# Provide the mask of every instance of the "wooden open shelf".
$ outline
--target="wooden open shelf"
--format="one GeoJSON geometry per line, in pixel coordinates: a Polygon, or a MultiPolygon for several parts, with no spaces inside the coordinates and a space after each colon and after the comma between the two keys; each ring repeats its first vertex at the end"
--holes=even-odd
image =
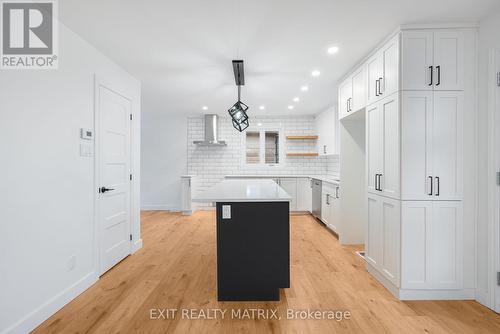
{"type": "Polygon", "coordinates": [[[316,156],[320,155],[316,152],[289,152],[288,151],[287,156],[304,157],[308,157],[316,156]]]}
{"type": "Polygon", "coordinates": [[[287,136],[285,137],[289,140],[317,140],[318,138],[318,136],[316,135],[299,135],[295,136],[291,135],[293,136],[287,136]]]}

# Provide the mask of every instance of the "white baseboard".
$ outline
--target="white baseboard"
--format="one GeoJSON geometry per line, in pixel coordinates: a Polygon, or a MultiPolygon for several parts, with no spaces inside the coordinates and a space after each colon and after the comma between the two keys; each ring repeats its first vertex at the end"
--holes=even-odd
{"type": "Polygon", "coordinates": [[[475,289],[471,288],[454,290],[450,289],[401,289],[399,288],[387,279],[376,269],[368,263],[366,263],[366,270],[373,276],[393,295],[400,300],[475,300],[475,289]]]}
{"type": "Polygon", "coordinates": [[[97,272],[91,272],[75,283],[47,301],[43,304],[22,318],[12,325],[1,332],[1,334],[28,333],[34,329],[72,300],[94,284],[99,278],[97,272]]]}
{"type": "Polygon", "coordinates": [[[132,254],[136,252],[143,247],[143,241],[144,240],[140,239],[138,240],[133,243],[132,250],[132,254]]]}
{"type": "Polygon", "coordinates": [[[478,289],[476,289],[476,293],[475,297],[476,301],[483,305],[483,306],[493,309],[493,306],[490,300],[490,295],[488,290],[478,289]]]}
{"type": "Polygon", "coordinates": [[[180,211],[180,209],[178,206],[165,204],[142,204],[141,206],[141,210],[148,211],[180,211]]]}

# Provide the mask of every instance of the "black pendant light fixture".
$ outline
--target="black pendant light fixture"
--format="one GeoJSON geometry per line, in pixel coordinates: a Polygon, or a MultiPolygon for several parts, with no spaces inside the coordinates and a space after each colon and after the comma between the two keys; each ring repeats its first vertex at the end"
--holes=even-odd
{"type": "Polygon", "coordinates": [[[249,108],[245,103],[241,102],[241,86],[245,84],[244,75],[244,69],[243,60],[234,60],[232,61],[235,80],[238,90],[238,100],[228,111],[232,119],[233,127],[240,132],[242,132],[249,127],[249,118],[246,112],[249,108]]]}

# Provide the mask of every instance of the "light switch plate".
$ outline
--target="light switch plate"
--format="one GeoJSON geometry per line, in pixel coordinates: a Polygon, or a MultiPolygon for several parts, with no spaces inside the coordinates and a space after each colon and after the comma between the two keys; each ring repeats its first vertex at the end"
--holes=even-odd
{"type": "Polygon", "coordinates": [[[231,206],[229,205],[222,205],[222,219],[231,219],[231,206]]]}
{"type": "Polygon", "coordinates": [[[81,128],[80,131],[80,138],[84,140],[92,140],[93,138],[93,131],[90,129],[81,128]]]}

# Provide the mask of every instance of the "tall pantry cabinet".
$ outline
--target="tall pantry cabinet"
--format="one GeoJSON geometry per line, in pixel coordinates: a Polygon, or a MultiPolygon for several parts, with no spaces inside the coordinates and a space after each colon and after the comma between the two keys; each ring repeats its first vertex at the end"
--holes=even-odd
{"type": "Polygon", "coordinates": [[[367,96],[365,109],[366,129],[366,179],[367,215],[365,245],[367,269],[394,294],[401,299],[439,299],[474,298],[463,283],[464,269],[464,248],[471,243],[464,243],[464,113],[474,113],[475,97],[474,87],[475,57],[475,27],[433,28],[426,27],[422,28],[402,28],[371,54],[359,68],[366,68],[366,86],[367,96]]]}

